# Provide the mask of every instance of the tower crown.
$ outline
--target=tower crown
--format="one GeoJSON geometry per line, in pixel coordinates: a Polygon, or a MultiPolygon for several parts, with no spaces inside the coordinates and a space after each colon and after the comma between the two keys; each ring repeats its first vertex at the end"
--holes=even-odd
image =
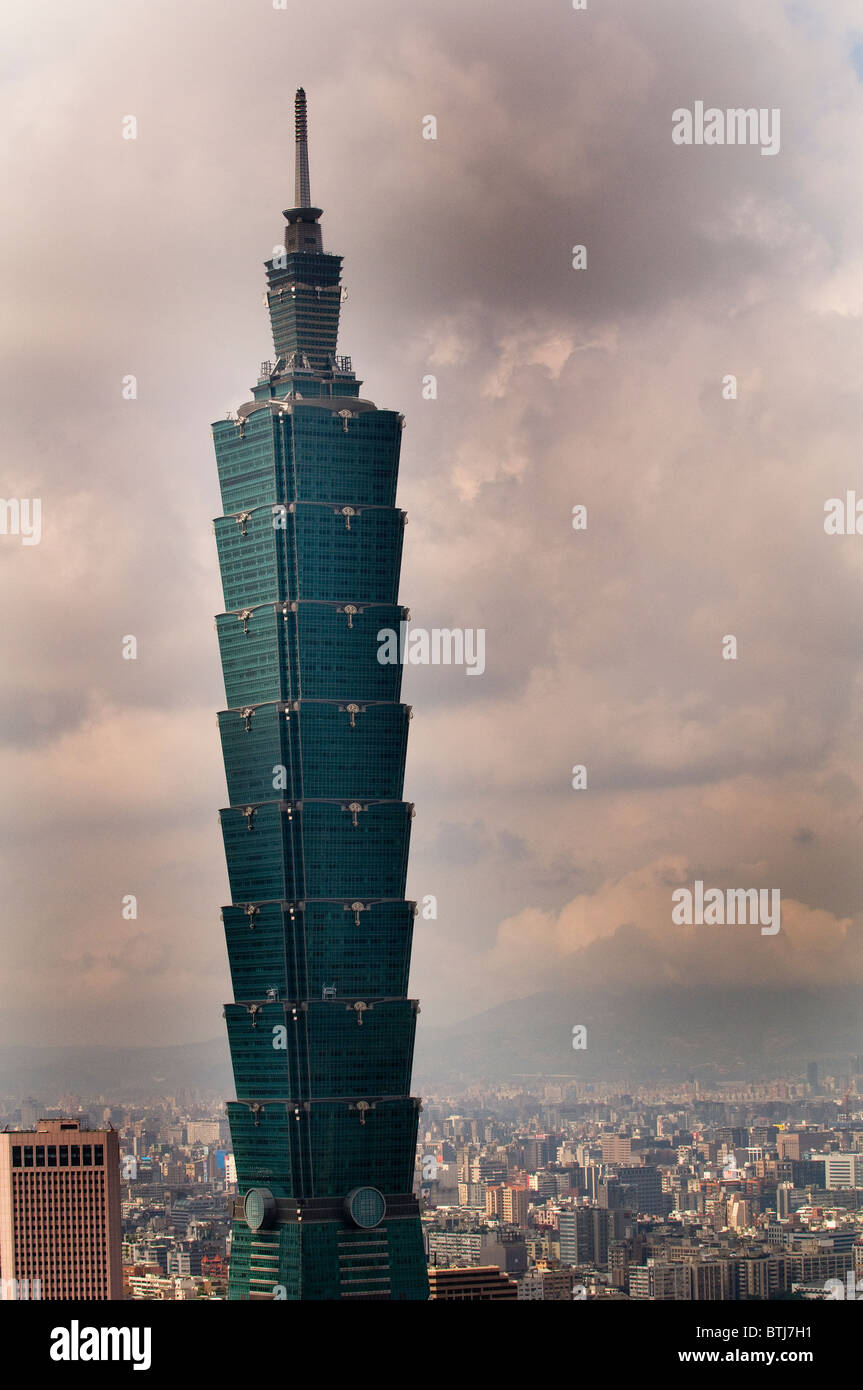
{"type": "Polygon", "coordinates": [[[311,204],[307,138],[307,111],[306,96],[303,88],[299,88],[296,93],[295,102],[295,139],[296,143],[295,162],[295,199],[297,207],[308,208],[311,204]]]}
{"type": "Polygon", "coordinates": [[[288,380],[302,375],[302,380],[292,383],[303,395],[333,394],[334,376],[338,376],[338,395],[356,395],[359,387],[348,359],[336,357],[341,298],[341,256],[324,252],[319,221],[323,210],[310,206],[307,103],[304,89],[297,89],[295,104],[295,195],[298,205],[283,212],[287,223],[283,233],[283,242],[267,265],[268,300],[279,381],[283,387],[288,380]]]}
{"type": "Polygon", "coordinates": [[[322,252],[322,236],[318,222],[322,214],[322,209],[311,206],[308,142],[308,120],[306,95],[303,88],[298,88],[295,97],[295,207],[285,210],[283,214],[289,224],[285,234],[285,245],[287,252],[322,252]]]}

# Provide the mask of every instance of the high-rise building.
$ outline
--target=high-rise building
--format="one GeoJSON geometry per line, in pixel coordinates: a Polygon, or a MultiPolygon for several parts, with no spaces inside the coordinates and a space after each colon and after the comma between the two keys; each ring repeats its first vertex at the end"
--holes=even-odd
{"type": "Polygon", "coordinates": [[[469,1174],[470,1182],[478,1185],[490,1183],[499,1184],[505,1183],[507,1176],[507,1166],[504,1161],[487,1157],[479,1157],[472,1160],[470,1164],[469,1174]]]}
{"type": "Polygon", "coordinates": [[[797,1188],[790,1182],[782,1182],[777,1185],[776,1194],[776,1204],[777,1216],[782,1220],[787,1220],[796,1211],[807,1202],[805,1189],[797,1188]]]}
{"type": "Polygon", "coordinates": [[[656,1215],[666,1214],[671,1209],[667,1194],[663,1193],[661,1175],[656,1165],[619,1165],[617,1169],[617,1178],[622,1188],[630,1188],[632,1195],[628,1202],[638,1211],[656,1215]]]}
{"type": "Polygon", "coordinates": [[[824,1156],[825,1172],[825,1188],[830,1189],[853,1189],[863,1187],[863,1154],[849,1152],[847,1153],[830,1153],[824,1156]]]}
{"type": "Polygon", "coordinates": [[[239,1189],[234,1215],[229,1297],[236,1299],[427,1299],[428,1291],[417,1200],[412,1191],[419,1102],[409,1092],[417,1003],[406,997],[414,908],[404,897],[412,806],[402,799],[409,708],[400,702],[401,662],[379,660],[379,631],[404,632],[397,594],[405,514],[394,505],[403,417],[364,398],[349,358],[336,355],[341,293],[341,257],[323,251],[319,209],[310,205],[305,94],[296,98],[296,205],[285,212],[284,242],[266,264],[275,360],[264,363],[250,401],[213,428],[224,515],[214,522],[226,610],[216,619],[228,708],[218,715],[230,805],[220,813],[232,902],[222,910],[235,999],[225,1009],[237,1097],[228,1107],[239,1189]]]}
{"type": "Polygon", "coordinates": [[[507,1185],[502,1188],[502,1217],[505,1222],[517,1226],[522,1227],[527,1225],[529,1202],[532,1195],[527,1188],[507,1185]]]}
{"type": "Polygon", "coordinates": [[[534,1172],[538,1169],[545,1166],[549,1161],[550,1144],[547,1135],[525,1137],[519,1141],[522,1165],[528,1173],[534,1172]]]}
{"type": "Polygon", "coordinates": [[[792,1159],[799,1160],[801,1156],[801,1135],[796,1132],[791,1131],[778,1133],[776,1143],[779,1160],[792,1159]]]}
{"type": "Polygon", "coordinates": [[[573,1274],[572,1269],[535,1268],[526,1272],[518,1281],[518,1300],[523,1301],[572,1301],[573,1291],[573,1274]]]}
{"type": "Polygon", "coordinates": [[[607,1164],[629,1163],[632,1157],[632,1138],[619,1135],[601,1135],[601,1142],[603,1162],[607,1164]]]}
{"type": "Polygon", "coordinates": [[[692,1259],[685,1264],[689,1279],[689,1296],[693,1301],[722,1301],[724,1294],[723,1271],[722,1262],[716,1260],[692,1259]]]}
{"type": "Polygon", "coordinates": [[[560,1212],[559,1223],[561,1260],[565,1265],[576,1266],[592,1262],[601,1267],[607,1263],[610,1242],[622,1240],[628,1225],[632,1225],[631,1215],[622,1208],[592,1206],[574,1208],[560,1212]]]}
{"type": "Polygon", "coordinates": [[[485,1183],[463,1182],[457,1185],[457,1197],[459,1206],[466,1207],[485,1207],[487,1190],[485,1183]]]}
{"type": "Polygon", "coordinates": [[[184,1250],[174,1250],[168,1252],[167,1261],[167,1275],[178,1275],[186,1278],[202,1276],[202,1255],[200,1251],[184,1250]]]}
{"type": "Polygon", "coordinates": [[[623,1289],[627,1288],[630,1259],[630,1242],[623,1240],[609,1241],[607,1264],[610,1285],[614,1288],[623,1289]]]}
{"type": "Polygon", "coordinates": [[[790,1160],[790,1179],[795,1187],[802,1188],[809,1186],[825,1187],[825,1165],[824,1160],[803,1159],[799,1161],[790,1160]]]}
{"type": "Polygon", "coordinates": [[[643,1299],[653,1301],[678,1301],[691,1299],[689,1272],[685,1265],[659,1262],[650,1259],[645,1266],[630,1267],[630,1297],[634,1299],[643,1299]]]}
{"type": "Polygon", "coordinates": [[[82,1130],[76,1119],[39,1120],[34,1131],[0,1132],[0,1299],[11,1301],[37,1298],[48,1301],[87,1300],[120,1300],[122,1296],[119,1135],[114,1130],[82,1130]]]}
{"type": "Polygon", "coordinates": [[[502,1185],[494,1185],[487,1187],[485,1195],[485,1205],[486,1215],[503,1219],[503,1193],[504,1189],[502,1185]]]}
{"type": "Polygon", "coordinates": [[[562,1263],[569,1266],[577,1266],[588,1263],[592,1259],[591,1242],[593,1232],[592,1209],[590,1214],[582,1208],[561,1211],[559,1218],[559,1228],[561,1259],[562,1263]]]}

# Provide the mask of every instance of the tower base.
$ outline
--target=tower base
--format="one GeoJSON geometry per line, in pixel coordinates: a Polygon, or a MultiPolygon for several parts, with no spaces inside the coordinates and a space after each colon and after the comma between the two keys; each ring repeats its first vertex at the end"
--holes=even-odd
{"type": "Polygon", "coordinates": [[[334,1214],[334,1203],[304,1204],[302,1212],[280,1217],[270,1229],[251,1230],[242,1214],[242,1201],[236,1203],[232,1234],[228,1300],[272,1301],[385,1300],[427,1301],[429,1293],[421,1224],[414,1197],[387,1200],[387,1212],[380,1224],[371,1229],[360,1229],[346,1217],[334,1214]],[[413,1207],[413,1214],[398,1215],[398,1207],[413,1207]],[[309,1210],[309,1206],[329,1207],[331,1212],[309,1210]]]}

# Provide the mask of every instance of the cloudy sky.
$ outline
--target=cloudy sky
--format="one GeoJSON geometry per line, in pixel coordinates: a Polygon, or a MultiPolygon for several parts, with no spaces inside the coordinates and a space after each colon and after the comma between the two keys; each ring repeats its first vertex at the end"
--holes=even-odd
{"type": "Polygon", "coordinates": [[[825,535],[824,501],[863,488],[863,21],[857,1],[592,0],[579,12],[566,0],[288,5],[265,0],[44,0],[37,8],[17,0],[2,17],[4,498],[42,498],[42,543],[0,535],[0,796],[4,967],[0,1042],[168,1043],[218,1037],[229,984],[218,908],[229,897],[216,810],[226,801],[215,714],[224,703],[212,617],[222,606],[211,519],[221,512],[209,424],[243,402],[270,347],[262,263],[281,238],[281,208],[292,204],[293,89],[309,92],[312,199],[325,208],[324,246],[346,256],[341,340],[373,401],[406,413],[399,500],[410,516],[401,591],[417,625],[486,628],[486,673],[410,668],[403,692],[414,708],[406,792],[417,805],[408,893],[438,898],[438,920],[417,922],[412,983],[427,1023],[442,1024],[541,989],[612,985],[846,984],[862,977],[861,536],[825,535]],[[710,885],[781,890],[782,931],[673,926],[670,892],[699,878],[710,885]],[[781,149],[674,145],[671,112],[696,103],[781,111],[781,149]],[[137,636],[138,660],[122,660],[123,635],[137,636]],[[138,920],[122,919],[123,895],[137,895],[138,920]],[[572,790],[573,765],[588,767],[588,789],[572,790]],[[587,269],[572,269],[572,246],[587,246],[587,269]],[[125,375],[138,377],[138,399],[122,399],[125,375]],[[587,530],[572,530],[575,505],[587,506],[587,530]],[[421,397],[427,373],[438,377],[437,400],[421,397]],[[737,661],[721,656],[727,634],[737,637],[737,661]],[[437,140],[422,139],[425,116],[436,116],[437,140]],[[137,118],[137,140],[121,138],[127,115],[137,118]]]}

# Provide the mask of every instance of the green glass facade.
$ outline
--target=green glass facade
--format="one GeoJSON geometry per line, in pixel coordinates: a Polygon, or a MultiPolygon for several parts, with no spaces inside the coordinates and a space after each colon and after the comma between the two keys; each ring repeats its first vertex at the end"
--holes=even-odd
{"type": "MultiPolygon", "coordinates": [[[[401,665],[378,662],[378,632],[408,618],[397,597],[405,515],[394,505],[403,418],[362,398],[349,359],[336,356],[342,259],[322,251],[319,209],[303,206],[285,212],[284,250],[265,266],[276,361],[263,364],[251,401],[213,430],[224,514],[215,523],[225,608],[216,621],[228,707],[218,717],[230,804],[220,814],[232,900],[222,912],[234,995],[225,1010],[237,1098],[228,1107],[240,1197],[235,1201],[229,1296],[234,1299],[427,1299],[428,1289],[417,1201],[412,1192],[419,1104],[409,1093],[417,1004],[406,996],[415,905],[404,899],[412,808],[402,797],[410,709],[400,702],[401,665]]],[[[298,193],[308,202],[304,95],[297,94],[298,193]]]]}

